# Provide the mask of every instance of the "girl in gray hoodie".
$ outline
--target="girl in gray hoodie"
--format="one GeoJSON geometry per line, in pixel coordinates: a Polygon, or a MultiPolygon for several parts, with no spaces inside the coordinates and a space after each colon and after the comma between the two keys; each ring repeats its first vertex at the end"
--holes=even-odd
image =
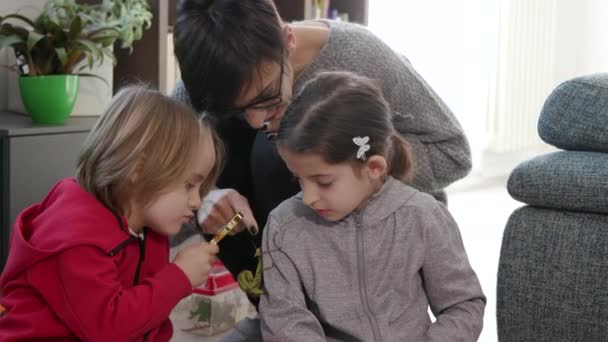
{"type": "Polygon", "coordinates": [[[391,122],[391,112],[379,89],[368,79],[345,72],[325,72],[310,81],[294,100],[282,120],[276,141],[279,154],[300,184],[302,192],[285,201],[270,214],[263,236],[262,250],[264,289],[259,308],[263,340],[286,341],[476,341],[481,331],[486,300],[476,275],[469,264],[457,225],[444,205],[432,197],[407,185],[412,179],[412,159],[408,144],[395,130],[391,122]],[[428,313],[429,305],[436,319],[432,321],[428,313]]]}

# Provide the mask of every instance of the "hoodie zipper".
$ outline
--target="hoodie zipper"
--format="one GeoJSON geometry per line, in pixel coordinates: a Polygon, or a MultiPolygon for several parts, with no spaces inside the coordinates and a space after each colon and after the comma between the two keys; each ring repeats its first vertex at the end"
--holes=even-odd
{"type": "Polygon", "coordinates": [[[381,337],[378,325],[370,307],[368,299],[366,279],[367,279],[365,264],[363,229],[361,222],[361,214],[359,213],[354,216],[356,228],[357,261],[358,267],[359,289],[362,305],[371,326],[374,337],[374,341],[381,341],[381,337]]]}
{"type": "MultiPolygon", "coordinates": [[[[143,234],[143,238],[140,238],[133,235],[130,235],[129,238],[124,241],[112,250],[109,252],[110,256],[114,256],[123,248],[129,243],[134,240],[138,240],[139,253],[139,257],[135,275],[133,285],[138,285],[141,269],[145,256],[145,252],[146,228],[144,227],[142,232],[143,234]]],[[[113,210],[111,210],[115,216],[118,222],[120,229],[128,234],[129,233],[125,227],[121,218],[117,212],[113,210]]],[[[142,342],[145,342],[149,336],[150,332],[151,331],[147,331],[144,336],[142,342]]]]}
{"type": "MultiPolygon", "coordinates": [[[[140,276],[141,268],[145,258],[145,249],[146,231],[144,227],[143,234],[143,238],[137,238],[138,242],[139,252],[139,258],[138,262],[134,279],[134,285],[138,285],[140,276]]],[[[148,332],[150,331],[146,332],[143,338],[142,342],[144,342],[148,339],[150,332],[148,332]]]]}
{"type": "Polygon", "coordinates": [[[138,285],[139,284],[139,280],[141,269],[145,256],[145,232],[143,238],[137,238],[138,242],[139,250],[139,258],[138,262],[134,279],[134,285],[138,285]]]}

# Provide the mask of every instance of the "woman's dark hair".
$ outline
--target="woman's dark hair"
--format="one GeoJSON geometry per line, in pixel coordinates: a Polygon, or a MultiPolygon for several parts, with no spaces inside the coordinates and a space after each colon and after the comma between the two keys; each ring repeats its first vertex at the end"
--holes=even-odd
{"type": "Polygon", "coordinates": [[[199,112],[204,110],[214,113],[230,110],[242,90],[258,75],[260,65],[264,62],[272,62],[281,63],[285,44],[280,19],[272,0],[182,0],[178,3],[177,16],[174,28],[174,51],[180,67],[181,77],[194,108],[199,112]]]}
{"type": "Polygon", "coordinates": [[[282,118],[276,141],[277,146],[296,153],[318,153],[330,164],[363,161],[357,158],[358,147],[352,140],[356,137],[369,137],[369,149],[365,154],[368,158],[374,155],[379,155],[386,158],[390,175],[404,181],[411,181],[413,177],[413,162],[409,144],[395,130],[391,121],[391,110],[381,91],[370,79],[347,72],[323,72],[305,84],[302,90],[295,98],[282,118]]]}

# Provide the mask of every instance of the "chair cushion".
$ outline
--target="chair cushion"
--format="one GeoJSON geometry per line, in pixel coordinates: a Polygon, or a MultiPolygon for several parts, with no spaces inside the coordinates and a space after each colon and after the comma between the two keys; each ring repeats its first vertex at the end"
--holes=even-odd
{"type": "Polygon", "coordinates": [[[608,215],[569,212],[526,206],[515,211],[509,219],[504,233],[498,270],[497,291],[497,318],[498,338],[499,342],[519,342],[526,341],[543,342],[608,341],[608,270],[608,215]]]}
{"type": "Polygon", "coordinates": [[[518,201],[533,205],[558,209],[604,213],[608,213],[608,153],[589,152],[559,151],[542,155],[521,163],[512,171],[507,184],[507,188],[511,196],[518,201]]]}
{"type": "Polygon", "coordinates": [[[608,152],[608,73],[602,73],[576,78],[562,83],[551,93],[545,102],[540,115],[538,125],[539,136],[546,142],[559,148],[567,150],[596,151],[608,152]]]}

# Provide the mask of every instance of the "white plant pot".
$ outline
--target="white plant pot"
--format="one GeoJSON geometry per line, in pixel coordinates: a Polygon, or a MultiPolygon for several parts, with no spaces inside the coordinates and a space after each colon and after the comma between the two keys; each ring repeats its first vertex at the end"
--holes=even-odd
{"type": "MultiPolygon", "coordinates": [[[[101,115],[111,99],[112,95],[113,73],[113,65],[110,58],[106,58],[103,64],[95,67],[93,70],[84,69],[83,72],[97,75],[106,80],[107,84],[95,77],[80,77],[80,84],[78,97],[74,106],[71,116],[96,116],[101,115]]],[[[28,114],[21,100],[18,81],[18,75],[13,72],[9,72],[8,79],[8,109],[15,112],[28,114]]],[[[9,53],[9,65],[13,65],[15,61],[13,53],[9,53]]]]}
{"type": "MultiPolygon", "coordinates": [[[[15,72],[9,71],[7,76],[8,90],[7,99],[8,109],[11,111],[23,114],[28,115],[26,110],[22,102],[21,97],[18,80],[19,75],[15,72]]],[[[7,65],[15,65],[15,58],[12,50],[9,49],[7,60],[8,61],[7,65]]]]}
{"type": "Polygon", "coordinates": [[[80,85],[79,94],[74,108],[72,112],[72,116],[96,116],[101,115],[109,103],[112,97],[113,77],[113,66],[111,58],[105,58],[103,64],[95,68],[90,72],[85,70],[85,72],[97,75],[106,80],[107,84],[95,77],[80,77],[80,85]]]}

